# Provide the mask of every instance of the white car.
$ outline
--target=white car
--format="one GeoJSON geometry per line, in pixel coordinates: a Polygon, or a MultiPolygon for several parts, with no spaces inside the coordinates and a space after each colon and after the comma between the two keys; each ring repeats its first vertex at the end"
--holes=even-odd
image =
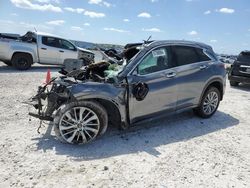
{"type": "Polygon", "coordinates": [[[10,66],[13,66],[20,70],[26,70],[30,68],[32,64],[36,63],[52,65],[63,65],[64,59],[80,59],[84,61],[84,64],[88,64],[94,62],[94,53],[88,50],[81,48],[77,47],[69,41],[54,35],[42,33],[34,32],[28,32],[23,36],[16,37],[16,36],[12,34],[0,34],[0,61],[6,62],[5,63],[10,66]]]}

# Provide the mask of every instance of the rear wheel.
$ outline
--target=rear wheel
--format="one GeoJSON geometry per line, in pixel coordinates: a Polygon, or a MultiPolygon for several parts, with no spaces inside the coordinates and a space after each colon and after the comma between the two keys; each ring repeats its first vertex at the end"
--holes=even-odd
{"type": "Polygon", "coordinates": [[[90,101],[82,101],[78,102],[75,102],[67,104],[60,110],[56,114],[54,121],[54,129],[55,133],[59,140],[66,143],[75,144],[85,144],[94,140],[98,136],[105,133],[108,123],[108,118],[106,110],[99,103],[90,101]]]}
{"type": "Polygon", "coordinates": [[[220,101],[221,95],[218,89],[214,87],[210,87],[205,93],[203,96],[200,104],[199,107],[195,108],[194,111],[197,115],[203,118],[208,118],[212,116],[216,111],[219,105],[220,101]]]}
{"type": "Polygon", "coordinates": [[[11,60],[13,66],[17,69],[20,70],[26,70],[30,68],[33,62],[31,55],[23,53],[19,53],[15,54],[12,58],[12,62],[11,60]]]}
{"type": "Polygon", "coordinates": [[[230,85],[233,86],[238,86],[239,84],[239,82],[234,81],[230,81],[230,85]]]}

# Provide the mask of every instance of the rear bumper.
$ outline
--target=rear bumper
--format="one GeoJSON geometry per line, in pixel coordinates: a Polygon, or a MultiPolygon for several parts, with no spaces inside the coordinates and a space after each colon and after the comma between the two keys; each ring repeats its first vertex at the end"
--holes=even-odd
{"type": "Polygon", "coordinates": [[[229,81],[233,81],[237,82],[250,84],[250,78],[241,76],[229,75],[228,77],[229,81]]]}

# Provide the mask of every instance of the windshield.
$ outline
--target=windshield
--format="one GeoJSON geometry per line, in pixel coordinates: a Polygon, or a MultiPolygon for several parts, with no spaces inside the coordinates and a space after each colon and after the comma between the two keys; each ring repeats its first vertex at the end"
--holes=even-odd
{"type": "Polygon", "coordinates": [[[123,59],[123,62],[122,67],[118,74],[122,73],[130,64],[135,58],[136,60],[136,58],[144,48],[145,47],[139,46],[138,48],[139,50],[131,59],[127,60],[128,59],[123,59]]]}

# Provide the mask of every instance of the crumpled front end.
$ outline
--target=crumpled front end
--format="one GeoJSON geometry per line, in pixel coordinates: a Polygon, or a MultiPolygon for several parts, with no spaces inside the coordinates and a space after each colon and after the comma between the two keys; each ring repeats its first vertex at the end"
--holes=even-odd
{"type": "Polygon", "coordinates": [[[49,121],[53,121],[53,113],[62,105],[69,102],[74,101],[74,97],[72,95],[70,91],[70,87],[71,87],[73,83],[69,83],[73,81],[68,81],[66,82],[65,80],[61,79],[58,80],[54,79],[44,86],[39,86],[38,89],[37,94],[28,101],[27,103],[33,106],[36,110],[36,112],[30,112],[29,115],[30,115],[41,120],[49,121]]]}
{"type": "Polygon", "coordinates": [[[80,48],[78,48],[79,52],[78,55],[78,59],[80,59],[84,60],[85,65],[87,65],[91,64],[95,62],[95,57],[94,53],[93,53],[90,51],[80,48]]]}

